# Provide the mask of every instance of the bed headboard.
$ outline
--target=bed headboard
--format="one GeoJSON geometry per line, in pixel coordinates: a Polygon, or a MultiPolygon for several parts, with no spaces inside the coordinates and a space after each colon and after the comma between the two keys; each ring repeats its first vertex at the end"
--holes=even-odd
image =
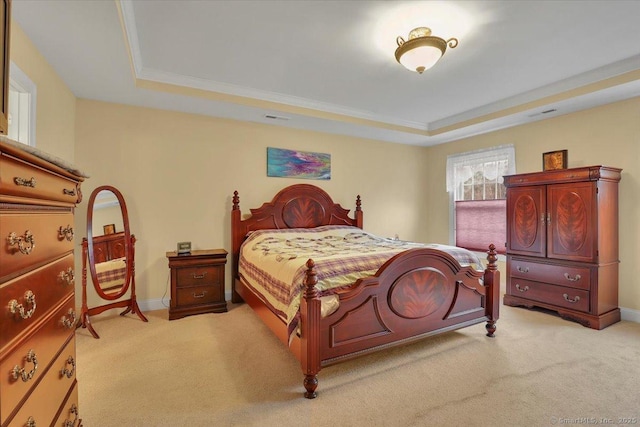
{"type": "Polygon", "coordinates": [[[234,191],[232,211],[231,215],[232,225],[232,270],[233,274],[232,284],[234,300],[238,298],[235,292],[235,281],[238,276],[238,262],[240,247],[250,231],[265,229],[312,228],[324,225],[347,225],[362,228],[363,224],[363,215],[359,194],[356,199],[355,219],[348,216],[350,210],[342,208],[339,204],[334,203],[330,196],[321,188],[307,184],[296,184],[284,188],[275,195],[271,202],[266,202],[258,209],[250,209],[252,216],[243,220],[241,216],[238,191],[234,191]]]}

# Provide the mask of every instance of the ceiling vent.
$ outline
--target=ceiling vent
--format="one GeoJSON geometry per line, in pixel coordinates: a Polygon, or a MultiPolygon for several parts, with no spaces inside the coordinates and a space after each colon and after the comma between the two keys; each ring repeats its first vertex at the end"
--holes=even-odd
{"type": "Polygon", "coordinates": [[[278,120],[287,121],[291,119],[288,117],[267,114],[263,116],[267,119],[274,120],[278,120]]]}

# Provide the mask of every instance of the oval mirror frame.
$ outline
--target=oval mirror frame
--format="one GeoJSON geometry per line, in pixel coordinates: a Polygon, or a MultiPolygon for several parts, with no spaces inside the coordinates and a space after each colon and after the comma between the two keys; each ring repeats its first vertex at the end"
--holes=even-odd
{"type": "Polygon", "coordinates": [[[128,290],[131,282],[132,264],[132,242],[129,224],[127,207],[123,197],[119,190],[111,186],[105,185],[96,188],[91,194],[88,202],[87,213],[87,238],[89,267],[95,290],[100,297],[106,300],[116,300],[122,298],[128,290]],[[100,285],[97,276],[93,240],[93,215],[95,200],[97,196],[102,191],[109,191],[113,193],[118,200],[122,216],[124,232],[125,263],[126,267],[124,283],[119,292],[105,292],[100,285]]]}

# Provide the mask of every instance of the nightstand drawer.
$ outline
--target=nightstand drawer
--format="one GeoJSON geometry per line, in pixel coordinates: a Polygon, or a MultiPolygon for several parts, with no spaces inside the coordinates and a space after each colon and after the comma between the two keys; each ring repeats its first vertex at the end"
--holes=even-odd
{"type": "Polygon", "coordinates": [[[223,301],[220,286],[195,286],[193,287],[183,288],[177,289],[176,296],[177,294],[177,302],[178,306],[202,304],[205,304],[223,301]]]}
{"type": "Polygon", "coordinates": [[[510,295],[515,296],[566,308],[578,311],[589,312],[589,292],[583,290],[561,286],[552,285],[515,278],[511,278],[508,293],[510,295]]]}
{"type": "Polygon", "coordinates": [[[224,281],[224,265],[217,266],[213,265],[207,265],[205,266],[197,266],[177,269],[177,281],[176,286],[180,288],[185,287],[209,285],[218,285],[224,281]]]}

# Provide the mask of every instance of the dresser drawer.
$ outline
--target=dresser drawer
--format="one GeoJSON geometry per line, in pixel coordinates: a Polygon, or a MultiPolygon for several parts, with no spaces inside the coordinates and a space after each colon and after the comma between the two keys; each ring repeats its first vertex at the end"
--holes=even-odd
{"type": "Polygon", "coordinates": [[[78,395],[78,386],[75,380],[73,387],[59,413],[55,422],[50,425],[55,426],[64,426],[71,425],[74,427],[82,427],[82,421],[79,416],[78,395]]]}
{"type": "Polygon", "coordinates": [[[590,290],[591,282],[591,270],[587,267],[581,267],[562,265],[553,265],[534,262],[515,258],[511,260],[510,267],[510,273],[511,277],[521,278],[531,280],[549,283],[581,289],[590,290]]]}
{"type": "Polygon", "coordinates": [[[60,350],[69,339],[74,339],[75,325],[64,325],[63,318],[67,320],[75,316],[69,314],[69,310],[75,310],[73,293],[70,298],[54,312],[34,334],[29,336],[19,345],[1,354],[0,367],[0,394],[2,398],[0,402],[0,423],[4,423],[4,420],[22,398],[39,382],[47,367],[57,355],[60,350]],[[18,369],[18,379],[14,379],[12,374],[16,365],[18,369]],[[27,381],[23,381],[21,368],[27,381]],[[28,374],[33,371],[32,377],[28,379],[28,374]],[[27,361],[31,351],[32,357],[27,361]]]}
{"type": "Polygon", "coordinates": [[[0,285],[1,293],[0,308],[1,312],[0,319],[0,351],[15,338],[25,333],[47,315],[50,308],[56,306],[74,292],[74,254],[69,254],[54,262],[13,280],[0,285]],[[30,292],[32,298],[27,298],[30,292]]]}
{"type": "MultiPolygon", "coordinates": [[[[43,377],[37,388],[32,392],[26,401],[20,408],[10,425],[24,426],[30,417],[34,420],[36,426],[49,426],[56,417],[61,408],[68,393],[76,383],[75,370],[75,340],[73,337],[61,352],[47,371],[43,373],[43,377]]],[[[69,414],[65,414],[65,418],[68,418],[69,414]]],[[[45,366],[41,367],[44,371],[45,366]]]]}
{"type": "Polygon", "coordinates": [[[182,306],[213,303],[223,301],[223,295],[222,297],[220,286],[208,285],[210,286],[197,286],[186,288],[179,288],[176,293],[177,297],[177,305],[182,306]]]}
{"type": "Polygon", "coordinates": [[[222,284],[224,280],[224,265],[222,264],[219,266],[212,265],[202,266],[196,266],[181,268],[177,269],[177,281],[176,286],[179,287],[203,286],[207,285],[210,286],[222,284]]]}
{"type": "Polygon", "coordinates": [[[584,290],[535,282],[517,278],[511,278],[508,291],[509,294],[515,296],[556,306],[584,312],[589,312],[589,292],[584,290]]]}
{"type": "Polygon", "coordinates": [[[4,195],[22,197],[51,201],[56,201],[74,204],[80,200],[80,195],[79,184],[75,181],[52,171],[44,169],[40,167],[14,157],[6,153],[0,153],[0,194],[4,195]]]}
{"type": "Polygon", "coordinates": [[[32,211],[21,212],[3,211],[0,216],[0,229],[2,233],[0,237],[0,283],[25,272],[29,269],[55,258],[74,249],[73,228],[74,220],[72,211],[65,209],[58,212],[32,211]],[[14,245],[9,240],[10,236],[14,237],[14,245]]]}

